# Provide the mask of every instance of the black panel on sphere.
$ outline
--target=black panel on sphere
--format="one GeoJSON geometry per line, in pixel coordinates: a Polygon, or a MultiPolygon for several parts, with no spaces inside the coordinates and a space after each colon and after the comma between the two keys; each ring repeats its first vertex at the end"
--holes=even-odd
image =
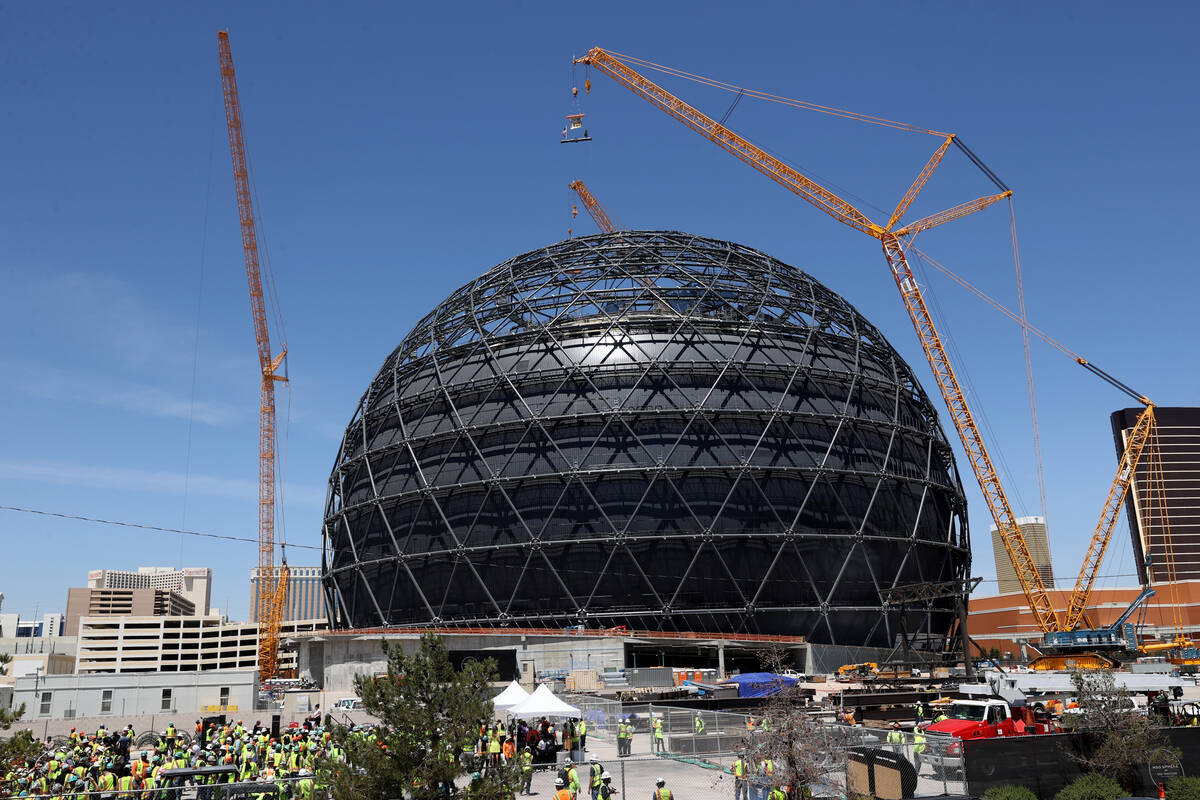
{"type": "MultiPolygon", "coordinates": [[[[851,305],[801,271],[745,246],[675,232],[629,231],[568,240],[506,261],[457,291],[415,326],[374,378],[348,426],[331,478],[324,530],[326,585],[335,625],[342,627],[415,626],[627,627],[631,629],[801,635],[837,644],[891,644],[900,629],[896,611],[885,609],[879,591],[893,585],[964,578],[969,568],[965,504],[953,457],[929,399],[891,345],[851,305]]],[[[954,620],[952,600],[908,612],[908,632],[944,635],[954,620]]]]}

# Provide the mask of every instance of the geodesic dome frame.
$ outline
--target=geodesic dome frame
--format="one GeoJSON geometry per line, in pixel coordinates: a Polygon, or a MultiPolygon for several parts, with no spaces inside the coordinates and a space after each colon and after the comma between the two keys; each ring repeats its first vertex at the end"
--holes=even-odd
{"type": "MultiPolygon", "coordinates": [[[[844,645],[892,644],[901,622],[879,593],[897,584],[964,579],[970,565],[965,503],[953,456],[930,402],[909,368],[879,332],[846,301],[801,271],[745,246],[676,232],[627,231],[569,240],[513,258],[457,290],[413,328],[382,366],[353,414],[331,475],[323,535],[326,592],[335,626],[627,626],[632,629],[795,634],[844,645]]],[[[905,610],[907,631],[943,636],[954,621],[953,600],[905,610]]]]}

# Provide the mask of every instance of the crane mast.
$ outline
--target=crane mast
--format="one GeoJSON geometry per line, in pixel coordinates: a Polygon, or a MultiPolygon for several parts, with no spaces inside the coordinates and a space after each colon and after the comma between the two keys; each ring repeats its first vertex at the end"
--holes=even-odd
{"type": "Polygon", "coordinates": [[[275,568],[274,520],[276,499],[276,427],[275,382],[288,380],[280,371],[287,352],[285,344],[275,356],[272,352],[260,265],[258,237],[253,208],[239,97],[227,30],[218,32],[221,74],[230,148],[254,330],[261,374],[259,418],[259,485],[258,518],[259,544],[257,599],[259,631],[259,648],[258,661],[261,680],[273,677],[278,673],[278,653],[282,611],[285,606],[288,571],[285,557],[280,569],[275,568]]]}
{"type": "Polygon", "coordinates": [[[855,206],[647,79],[604,49],[596,47],[575,62],[592,65],[638,95],[842,223],[882,242],[885,256],[943,396],[1005,548],[1014,566],[1029,606],[1041,631],[1059,630],[1061,624],[1043,580],[1030,553],[976,423],[908,263],[902,237],[925,230],[975,212],[1011,196],[1006,186],[998,194],[982,197],[893,230],[927,182],[955,137],[948,134],[907,192],[886,227],[873,222],[855,206]]]}

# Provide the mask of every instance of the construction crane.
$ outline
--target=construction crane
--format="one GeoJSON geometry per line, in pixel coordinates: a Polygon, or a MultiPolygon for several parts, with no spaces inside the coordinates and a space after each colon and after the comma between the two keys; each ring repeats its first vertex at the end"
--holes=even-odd
{"type": "MultiPolygon", "coordinates": [[[[855,206],[646,78],[614,53],[597,46],[573,63],[593,66],[662,111],[708,139],[842,223],[878,240],[994,521],[1040,631],[1047,632],[1069,630],[1081,620],[1120,507],[1145,444],[1154,429],[1153,403],[1083,358],[1075,357],[1080,365],[1146,405],[1122,457],[1064,619],[1060,618],[1033,560],[966,398],[906,257],[906,249],[915,235],[984,209],[1011,197],[1011,190],[955,135],[892,122],[891,126],[940,137],[942,141],[884,224],[876,224],[855,206]],[[975,199],[902,226],[901,222],[953,144],[987,176],[1000,192],[975,199]]],[[[864,115],[842,114],[862,119],[864,115]]]]}
{"type": "MultiPolygon", "coordinates": [[[[583,182],[578,179],[569,183],[569,188],[575,192],[585,209],[593,219],[600,230],[605,233],[611,233],[618,229],[610,216],[583,182]]],[[[572,211],[573,216],[577,215],[577,209],[573,206],[572,211]]]]}
{"type": "Polygon", "coordinates": [[[239,96],[227,30],[218,32],[220,67],[236,195],[261,378],[259,417],[259,492],[258,515],[259,546],[257,600],[259,632],[258,662],[261,681],[277,676],[281,618],[285,607],[289,572],[284,552],[278,569],[275,565],[275,547],[274,524],[276,497],[276,422],[275,383],[288,381],[284,369],[287,349],[284,341],[276,355],[272,351],[260,265],[260,250],[252,199],[239,96]]]}

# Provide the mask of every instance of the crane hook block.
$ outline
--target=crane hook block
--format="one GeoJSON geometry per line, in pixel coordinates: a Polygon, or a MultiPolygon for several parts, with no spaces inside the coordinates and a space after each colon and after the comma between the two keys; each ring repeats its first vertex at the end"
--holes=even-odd
{"type": "Polygon", "coordinates": [[[578,86],[572,87],[572,95],[573,97],[577,97],[578,93],[578,87],[576,87],[578,86]]]}
{"type": "Polygon", "coordinates": [[[591,84],[590,77],[585,79],[585,94],[590,94],[591,84]]]}

